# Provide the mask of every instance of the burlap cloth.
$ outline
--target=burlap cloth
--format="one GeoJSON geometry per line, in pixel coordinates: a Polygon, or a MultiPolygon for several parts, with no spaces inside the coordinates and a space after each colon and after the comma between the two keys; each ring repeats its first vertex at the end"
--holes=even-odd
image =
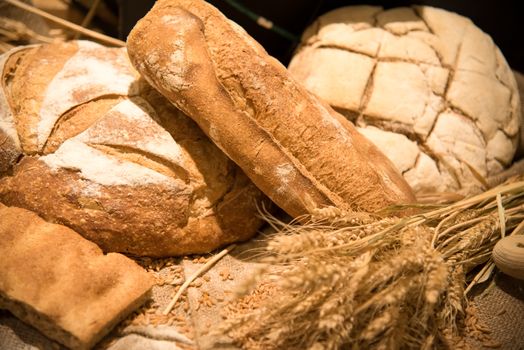
{"type": "MultiPolygon", "coordinates": [[[[97,345],[95,349],[126,350],[144,350],[209,349],[216,348],[217,339],[209,335],[208,331],[222,319],[221,310],[234,296],[235,288],[245,280],[256,267],[257,263],[244,261],[252,257],[253,249],[259,246],[261,241],[255,239],[237,247],[233,252],[222,259],[202,277],[198,278],[187,291],[170,314],[177,319],[175,325],[165,325],[165,318],[151,314],[149,321],[144,321],[143,313],[138,312],[140,316],[132,315],[127,320],[135,320],[131,325],[117,327],[97,345]],[[151,323],[148,327],[142,323],[151,323]],[[157,317],[161,321],[154,321],[157,317]]],[[[33,349],[66,349],[57,343],[48,339],[33,328],[20,321],[6,311],[0,310],[0,349],[26,350],[33,349]]],[[[181,269],[182,273],[175,277],[175,285],[160,282],[152,288],[152,303],[143,307],[161,313],[176,292],[176,286],[180,286],[184,281],[185,277],[193,275],[211,255],[174,260],[175,264],[152,272],[156,277],[164,275],[168,277],[166,281],[173,276],[173,267],[181,269]]],[[[220,349],[234,348],[227,339],[222,339],[220,349]]]]}

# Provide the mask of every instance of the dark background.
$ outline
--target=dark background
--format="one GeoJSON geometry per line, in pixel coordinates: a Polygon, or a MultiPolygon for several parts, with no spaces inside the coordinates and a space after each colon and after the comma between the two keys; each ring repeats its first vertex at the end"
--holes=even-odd
{"type": "MultiPolygon", "coordinates": [[[[512,68],[524,72],[524,13],[519,5],[520,1],[484,1],[462,0],[406,1],[378,1],[318,0],[237,0],[235,1],[253,12],[270,20],[275,24],[299,38],[303,30],[318,16],[332,9],[344,6],[365,4],[382,6],[386,8],[391,8],[416,4],[434,6],[449,10],[471,18],[476,25],[491,36],[503,53],[512,68]]],[[[239,24],[274,56],[287,66],[297,42],[284,37],[260,26],[242,12],[235,8],[226,0],[208,0],[215,6],[221,10],[225,15],[239,24]]],[[[118,36],[124,40],[136,21],[145,15],[148,10],[153,4],[154,0],[117,0],[119,20],[118,36]]]]}

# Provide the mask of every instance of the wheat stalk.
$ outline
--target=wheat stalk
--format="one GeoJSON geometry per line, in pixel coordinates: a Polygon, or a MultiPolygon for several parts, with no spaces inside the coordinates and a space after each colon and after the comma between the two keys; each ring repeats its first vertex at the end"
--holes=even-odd
{"type": "Polygon", "coordinates": [[[72,30],[75,32],[80,33],[86,36],[107,44],[116,46],[118,47],[125,46],[125,42],[92,30],[83,27],[61,18],[48,13],[35,7],[18,0],[4,0],[4,2],[11,5],[19,8],[25,11],[35,14],[39,16],[55,23],[59,25],[72,30]]]}
{"type": "Polygon", "coordinates": [[[168,315],[171,311],[175,305],[178,300],[192,282],[205,273],[210,269],[219,261],[225,256],[230,253],[236,248],[236,244],[231,244],[210,259],[191,276],[185,280],[185,281],[173,297],[170,302],[162,312],[163,315],[168,315]]]}
{"type": "MultiPolygon", "coordinates": [[[[220,334],[229,334],[236,343],[244,348],[257,349],[335,349],[344,347],[384,349],[401,348],[465,347],[464,337],[468,322],[467,301],[465,297],[466,275],[473,267],[489,261],[492,247],[507,232],[523,231],[524,181],[514,181],[448,205],[418,205],[419,214],[403,218],[379,218],[367,214],[345,213],[335,208],[325,208],[312,212],[309,218],[301,218],[301,223],[286,224],[266,214],[267,219],[278,233],[267,242],[268,265],[252,278],[245,290],[255,290],[239,301],[241,308],[232,303],[226,312],[226,321],[217,329],[220,334]],[[271,293],[259,292],[261,285],[266,292],[270,284],[271,293]]],[[[468,292],[481,278],[477,276],[468,287],[468,292]]],[[[484,275],[492,268],[487,265],[484,275]]]]}

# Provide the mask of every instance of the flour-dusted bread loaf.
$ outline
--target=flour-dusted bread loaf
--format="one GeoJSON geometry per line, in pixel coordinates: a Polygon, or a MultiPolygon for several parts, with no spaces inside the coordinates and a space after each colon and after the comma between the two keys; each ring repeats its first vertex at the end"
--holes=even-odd
{"type": "Polygon", "coordinates": [[[189,116],[194,119],[213,141],[240,166],[259,188],[291,215],[296,216],[306,213],[315,207],[332,206],[372,211],[394,204],[414,201],[411,190],[389,161],[346,120],[303,89],[289,75],[284,67],[269,55],[238,26],[226,18],[216,9],[203,1],[177,0],[160,0],[153,8],[134,28],[128,38],[128,53],[133,64],[148,81],[189,116]]]}
{"type": "Polygon", "coordinates": [[[89,349],[106,334],[120,321],[143,303],[148,297],[148,293],[153,284],[153,278],[132,260],[118,253],[110,253],[106,255],[93,243],[86,240],[72,230],[64,226],[48,223],[34,213],[24,209],[0,205],[0,298],[0,308],[8,310],[22,320],[30,324],[47,336],[73,349],[89,349]]]}
{"type": "Polygon", "coordinates": [[[256,207],[265,197],[234,163],[227,158],[201,131],[195,123],[180,112],[142,80],[129,62],[124,48],[108,48],[86,41],[75,42],[22,48],[3,56],[2,76],[3,88],[0,99],[5,107],[0,110],[0,131],[6,141],[0,145],[0,154],[4,176],[0,181],[0,202],[33,210],[47,220],[69,226],[107,251],[125,252],[136,255],[162,256],[208,252],[222,245],[251,237],[260,225],[256,207]]]}
{"type": "Polygon", "coordinates": [[[376,6],[349,6],[336,9],[321,16],[304,32],[301,45],[289,64],[289,72],[309,90],[323,99],[355,123],[361,132],[379,147],[393,162],[402,173],[415,192],[459,192],[465,195],[471,195],[484,190],[485,179],[492,177],[511,165],[517,146],[521,121],[521,108],[515,79],[504,57],[491,38],[467,18],[441,9],[419,6],[386,9],[376,6]]]}

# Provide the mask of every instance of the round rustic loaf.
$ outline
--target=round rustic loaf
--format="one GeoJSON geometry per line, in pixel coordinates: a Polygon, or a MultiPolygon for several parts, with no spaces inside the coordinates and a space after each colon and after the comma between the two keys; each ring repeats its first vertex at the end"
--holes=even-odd
{"type": "Polygon", "coordinates": [[[175,108],[141,79],[129,62],[124,48],[108,48],[85,41],[18,48],[0,57],[3,86],[0,95],[0,159],[1,163],[0,201],[8,205],[31,209],[49,221],[65,224],[108,251],[124,252],[136,255],[161,256],[207,252],[227,243],[251,237],[258,229],[257,206],[265,198],[236,165],[208,140],[195,123],[175,108]]]}
{"type": "Polygon", "coordinates": [[[301,45],[289,65],[290,73],[309,90],[323,99],[357,125],[362,133],[376,144],[392,161],[417,193],[450,191],[471,194],[481,191],[486,179],[509,166],[517,147],[520,119],[520,104],[515,79],[503,56],[491,39],[468,19],[451,12],[429,7],[398,8],[387,10],[370,6],[355,6],[340,8],[322,15],[304,32],[301,45]]]}

